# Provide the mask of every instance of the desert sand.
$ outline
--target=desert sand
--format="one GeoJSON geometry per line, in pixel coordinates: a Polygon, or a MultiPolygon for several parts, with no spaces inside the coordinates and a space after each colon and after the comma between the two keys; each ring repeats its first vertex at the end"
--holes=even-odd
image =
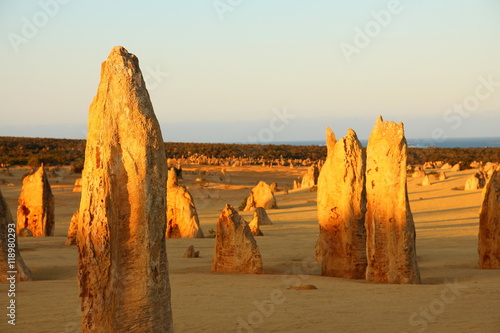
{"type": "MultiPolygon", "coordinates": [[[[273,224],[260,226],[264,236],[255,237],[262,256],[264,274],[211,273],[214,238],[192,239],[167,239],[167,248],[172,296],[174,332],[455,332],[500,332],[500,270],[479,270],[477,249],[479,210],[482,200],[481,190],[463,191],[465,181],[476,169],[458,172],[447,171],[448,180],[432,179],[432,185],[421,187],[422,177],[408,179],[409,199],[415,222],[417,236],[416,249],[422,285],[402,285],[369,283],[365,281],[320,276],[321,265],[313,261],[315,245],[319,230],[316,209],[316,193],[307,188],[275,193],[278,209],[266,210],[273,224]],[[200,253],[200,258],[181,258],[190,244],[200,253]],[[295,290],[289,287],[312,285],[318,289],[295,290]]],[[[65,171],[59,178],[49,178],[55,198],[55,232],[53,237],[19,238],[19,245],[22,257],[33,273],[35,281],[16,283],[16,327],[7,324],[6,309],[8,284],[0,284],[0,308],[4,309],[0,323],[0,332],[80,332],[80,305],[77,280],[77,247],[64,245],[72,214],[78,209],[81,193],[72,192],[74,181],[81,176],[65,171]]],[[[308,170],[304,167],[226,167],[230,182],[222,183],[219,178],[221,167],[190,165],[183,165],[183,171],[208,171],[203,183],[194,180],[202,176],[185,174],[180,183],[186,186],[193,195],[204,236],[210,235],[225,204],[239,206],[259,181],[278,182],[278,189],[288,188],[308,170]]],[[[3,177],[15,186],[0,187],[15,217],[22,183],[20,178],[26,169],[11,168],[14,177],[3,177]]],[[[249,222],[254,212],[239,212],[249,222]]]]}

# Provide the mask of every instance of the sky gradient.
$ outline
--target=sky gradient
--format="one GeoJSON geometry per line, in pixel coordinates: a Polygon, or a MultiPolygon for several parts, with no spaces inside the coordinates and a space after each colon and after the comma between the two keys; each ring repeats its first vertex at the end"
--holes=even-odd
{"type": "Polygon", "coordinates": [[[409,0],[395,1],[280,0],[162,1],[113,1],[53,0],[27,1],[7,0],[0,3],[1,52],[2,56],[0,89],[2,93],[0,135],[85,138],[87,113],[98,86],[100,66],[114,45],[121,45],[138,57],[166,141],[229,142],[257,142],[319,140],[324,139],[324,128],[329,125],[340,138],[350,126],[357,131],[360,138],[367,138],[377,115],[382,114],[386,120],[403,121],[408,138],[434,137],[439,140],[450,137],[500,136],[500,2],[496,0],[454,1],[409,0]],[[282,120],[278,114],[284,112],[290,116],[282,120]]]}

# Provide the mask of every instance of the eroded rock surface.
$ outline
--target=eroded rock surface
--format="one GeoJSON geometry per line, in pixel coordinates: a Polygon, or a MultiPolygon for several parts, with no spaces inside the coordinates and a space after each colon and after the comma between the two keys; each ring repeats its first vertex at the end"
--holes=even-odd
{"type": "Polygon", "coordinates": [[[356,279],[364,279],[367,265],[366,256],[365,214],[366,208],[365,177],[365,155],[354,130],[349,130],[346,136],[337,142],[332,148],[328,147],[328,155],[325,163],[322,168],[318,181],[318,194],[317,198],[320,233],[317,244],[322,248],[317,250],[322,260],[322,275],[356,279]]]}
{"type": "Polygon", "coordinates": [[[257,274],[263,273],[262,258],[256,242],[247,223],[231,205],[226,205],[217,222],[217,229],[212,268],[212,272],[235,272],[257,274]]]}
{"type": "Polygon", "coordinates": [[[166,160],[164,142],[139,65],[138,58],[121,47],[115,47],[101,67],[101,78],[96,97],[90,106],[84,170],[82,176],[82,195],[79,212],[77,243],[79,254],[79,281],[82,315],[82,332],[172,332],[172,321],[165,232],[166,228],[166,160]]]}
{"type": "Polygon", "coordinates": [[[196,208],[194,204],[193,198],[187,189],[178,183],[177,178],[177,174],[173,168],[168,171],[167,192],[167,219],[166,238],[203,238],[204,236],[199,224],[199,220],[196,208]]]}
{"type": "Polygon", "coordinates": [[[246,208],[245,206],[244,211],[249,211],[254,209],[258,207],[261,207],[265,209],[273,209],[277,208],[277,205],[275,197],[271,187],[265,181],[260,181],[251,191],[247,201],[246,208]]]}
{"type": "Polygon", "coordinates": [[[406,173],[407,143],[404,134],[404,128],[402,123],[386,122],[379,116],[369,138],[367,149],[366,181],[367,209],[365,223],[367,235],[367,255],[368,263],[366,277],[368,281],[387,283],[420,283],[420,275],[416,257],[415,238],[415,228],[407,194],[406,173]]]}
{"type": "Polygon", "coordinates": [[[479,244],[478,248],[479,256],[479,267],[483,269],[500,269],[500,171],[495,171],[492,176],[487,185],[484,192],[483,202],[480,211],[479,234],[479,244]]]}
{"type": "Polygon", "coordinates": [[[301,183],[301,188],[309,188],[314,186],[318,184],[317,183],[319,175],[319,171],[317,165],[311,165],[308,169],[306,173],[303,177],[301,183]]]}
{"type": "Polygon", "coordinates": [[[54,199],[48,179],[43,166],[43,165],[34,173],[24,177],[22,190],[19,199],[19,204],[17,214],[17,230],[19,235],[20,230],[25,228],[30,230],[35,237],[53,236],[55,227],[54,222],[54,199]]]}

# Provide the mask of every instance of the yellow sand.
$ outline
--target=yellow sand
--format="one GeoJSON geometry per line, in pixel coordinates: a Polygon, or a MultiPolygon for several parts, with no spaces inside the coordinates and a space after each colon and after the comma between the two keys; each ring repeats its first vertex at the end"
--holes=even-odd
{"type": "MultiPolygon", "coordinates": [[[[466,179],[474,170],[447,173],[450,179],[425,187],[421,186],[421,178],[408,178],[409,194],[417,230],[417,250],[423,285],[388,285],[319,276],[320,266],[312,261],[318,229],[316,217],[315,193],[308,189],[290,190],[288,196],[281,191],[276,194],[279,209],[267,211],[274,225],[260,227],[266,236],[256,238],[263,258],[265,275],[215,274],[210,272],[214,239],[171,239],[167,241],[175,332],[239,332],[274,332],[420,332],[500,332],[500,271],[478,270],[477,263],[478,210],[482,199],[481,190],[466,192],[462,190],[466,179]],[[180,258],[190,244],[200,251],[200,258],[186,259],[180,258]],[[317,289],[296,290],[287,288],[313,284],[317,289]]],[[[0,285],[0,332],[80,332],[79,303],[77,279],[77,249],[64,245],[71,215],[79,206],[80,193],[70,192],[77,175],[70,175],[58,179],[50,178],[56,202],[56,229],[54,237],[19,239],[21,254],[37,281],[17,283],[16,306],[16,327],[7,324],[7,284],[0,285]]],[[[220,182],[220,167],[185,166],[184,171],[206,170],[209,175],[185,175],[183,182],[191,191],[200,216],[200,222],[205,235],[209,234],[226,202],[238,208],[250,190],[259,180],[276,181],[281,189],[306,172],[306,168],[228,167],[230,185],[220,182]],[[195,178],[204,178],[206,182],[196,182],[195,178]]],[[[21,187],[20,177],[24,170],[12,168],[15,178],[0,176],[16,186],[0,186],[14,216],[21,187]]],[[[243,216],[249,221],[253,213],[245,212],[243,216]]]]}

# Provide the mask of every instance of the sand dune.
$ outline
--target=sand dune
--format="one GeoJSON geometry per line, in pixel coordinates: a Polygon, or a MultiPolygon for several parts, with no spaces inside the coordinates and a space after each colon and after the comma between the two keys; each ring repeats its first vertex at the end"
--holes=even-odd
{"type": "MultiPolygon", "coordinates": [[[[417,231],[417,252],[423,285],[392,285],[368,283],[362,280],[350,280],[320,276],[320,265],[313,261],[318,228],[316,212],[316,193],[308,189],[290,190],[288,196],[282,192],[275,193],[279,209],[267,211],[274,224],[260,227],[266,236],[257,238],[264,265],[264,275],[254,275],[210,273],[214,239],[167,239],[175,332],[431,332],[500,332],[500,271],[477,269],[478,210],[482,199],[481,191],[462,191],[465,180],[475,170],[448,173],[449,178],[444,181],[434,180],[432,185],[423,187],[420,178],[408,178],[409,196],[417,231]],[[180,258],[190,244],[200,251],[200,258],[180,258]],[[298,285],[314,285],[318,289],[308,290],[287,289],[298,285]]],[[[55,198],[55,237],[19,239],[21,254],[37,281],[17,283],[16,303],[17,307],[16,327],[8,325],[5,315],[0,324],[0,332],[80,332],[80,320],[77,278],[77,251],[75,246],[64,246],[71,216],[79,206],[80,193],[70,192],[78,175],[68,175],[50,180],[55,198]]],[[[288,168],[240,167],[228,168],[230,183],[221,183],[219,176],[221,167],[183,166],[184,171],[208,171],[206,176],[185,175],[182,183],[188,187],[195,200],[203,232],[208,236],[226,202],[237,208],[257,181],[278,182],[278,188],[291,187],[293,180],[305,173],[306,168],[288,168]],[[207,181],[195,182],[197,177],[203,177],[207,181]]],[[[14,215],[21,186],[20,177],[25,170],[13,168],[14,177],[5,177],[14,187],[0,187],[14,215]]],[[[0,300],[6,300],[8,284],[0,284],[0,300]]],[[[251,220],[253,212],[240,212],[247,221],[251,220]]]]}

